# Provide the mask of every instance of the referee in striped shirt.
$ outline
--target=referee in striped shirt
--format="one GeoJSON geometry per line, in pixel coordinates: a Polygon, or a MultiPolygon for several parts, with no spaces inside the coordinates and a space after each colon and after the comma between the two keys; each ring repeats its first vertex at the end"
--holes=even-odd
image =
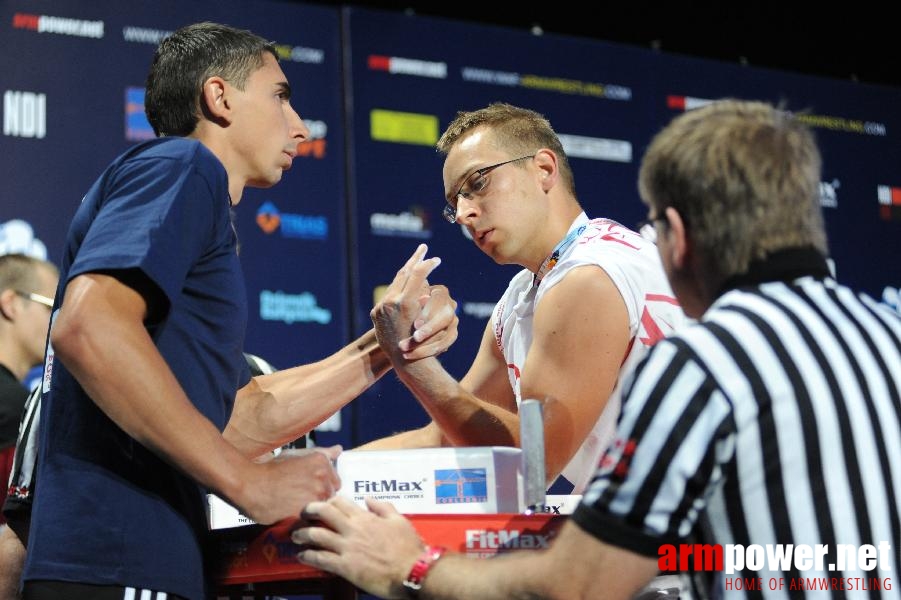
{"type": "Polygon", "coordinates": [[[827,245],[819,202],[821,158],[811,132],[790,113],[764,103],[726,99],[681,115],[654,138],[641,165],[638,188],[650,214],[648,233],[654,233],[671,284],[685,312],[698,320],[658,343],[627,384],[617,436],[575,513],[546,551],[513,552],[488,561],[426,551],[412,527],[387,504],[371,503],[369,513],[340,498],[309,504],[304,516],[329,526],[296,530],[294,540],[311,546],[298,554],[301,561],[333,571],[382,596],[401,597],[404,573],[414,573],[418,598],[629,598],[661,568],[687,572],[694,598],[899,598],[901,528],[901,317],[886,306],[837,283],[827,267],[827,245]]]}
{"type": "MultiPolygon", "coordinates": [[[[842,597],[897,598],[901,531],[901,320],[890,309],[835,282],[826,265],[827,246],[819,203],[820,157],[811,133],[791,114],[758,102],[721,101],[681,116],[656,137],[645,156],[639,176],[639,191],[648,206],[665,269],[684,310],[701,322],[658,344],[634,378],[615,442],[574,520],[582,529],[608,543],[647,557],[658,557],[661,544],[709,543],[734,548],[761,545],[762,552],[788,550],[787,545],[806,545],[824,551],[822,565],[769,564],[728,573],[710,570],[706,589],[696,588],[696,595],[759,598],[842,597]],[[850,561],[839,552],[868,545],[878,551],[877,561],[850,561]]],[[[758,557],[735,549],[745,563],[758,557]]]]}

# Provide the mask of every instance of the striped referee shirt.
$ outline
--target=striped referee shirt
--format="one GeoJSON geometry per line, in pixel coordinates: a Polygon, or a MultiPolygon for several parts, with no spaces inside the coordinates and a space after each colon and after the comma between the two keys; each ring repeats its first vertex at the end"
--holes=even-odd
{"type": "Polygon", "coordinates": [[[901,535],[901,317],[886,306],[831,280],[822,258],[811,250],[793,250],[770,257],[718,298],[699,322],[658,343],[627,385],[617,436],[573,518],[583,529],[606,542],[648,556],[659,558],[663,544],[711,544],[753,566],[733,571],[697,564],[691,584],[697,597],[797,598],[898,597],[901,535]],[[824,553],[819,563],[769,560],[766,554],[793,550],[801,544],[824,553]],[[863,544],[881,550],[877,561],[857,561],[863,544]]]}

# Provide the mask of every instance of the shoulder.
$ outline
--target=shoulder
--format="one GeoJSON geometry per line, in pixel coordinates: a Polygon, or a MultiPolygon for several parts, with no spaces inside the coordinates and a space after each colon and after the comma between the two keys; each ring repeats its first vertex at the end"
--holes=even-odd
{"type": "Polygon", "coordinates": [[[107,192],[119,189],[120,184],[127,183],[128,189],[155,189],[159,195],[165,190],[200,185],[202,189],[208,189],[216,199],[227,191],[227,176],[224,167],[212,152],[198,141],[179,137],[168,137],[153,140],[134,146],[119,157],[111,166],[105,179],[107,192]]]}
{"type": "Polygon", "coordinates": [[[28,390],[15,379],[0,378],[0,408],[5,406],[16,407],[20,409],[28,394],[28,390]]]}
{"type": "Polygon", "coordinates": [[[148,141],[133,147],[121,155],[116,163],[120,165],[139,165],[144,169],[151,169],[156,166],[167,169],[171,168],[173,163],[178,163],[202,172],[208,172],[212,174],[225,174],[224,168],[214,154],[203,144],[193,139],[178,137],[167,137],[148,141]]]}
{"type": "Polygon", "coordinates": [[[550,281],[551,285],[546,286],[543,280],[539,289],[540,295],[544,296],[552,293],[556,295],[567,294],[582,296],[581,301],[598,296],[603,296],[610,293],[619,294],[617,287],[609,275],[601,265],[591,262],[583,262],[576,264],[572,264],[565,272],[561,272],[561,276],[550,281]]]}
{"type": "Polygon", "coordinates": [[[629,314],[619,289],[615,283],[602,268],[596,265],[587,264],[570,269],[564,278],[559,279],[554,286],[542,291],[545,282],[540,285],[535,308],[535,323],[549,327],[551,331],[572,331],[573,327],[596,332],[612,327],[617,329],[624,325],[628,328],[630,324],[629,314]]]}
{"type": "Polygon", "coordinates": [[[143,157],[150,159],[169,160],[189,164],[202,170],[208,169],[214,171],[220,171],[225,174],[224,168],[214,154],[203,144],[193,139],[177,137],[159,139],[156,144],[146,148],[143,157]]]}

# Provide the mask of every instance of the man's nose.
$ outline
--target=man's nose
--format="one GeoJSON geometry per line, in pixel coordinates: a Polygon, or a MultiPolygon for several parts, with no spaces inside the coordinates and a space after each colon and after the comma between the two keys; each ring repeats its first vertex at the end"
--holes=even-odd
{"type": "Polygon", "coordinates": [[[457,196],[456,217],[456,223],[463,223],[466,219],[478,214],[478,203],[471,199],[468,199],[461,195],[457,196]]]}

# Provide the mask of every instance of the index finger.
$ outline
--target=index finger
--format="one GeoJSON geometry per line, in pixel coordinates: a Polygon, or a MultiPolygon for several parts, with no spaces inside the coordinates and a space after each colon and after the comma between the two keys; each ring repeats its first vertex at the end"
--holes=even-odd
{"type": "Polygon", "coordinates": [[[428,248],[426,244],[419,244],[414,252],[402,267],[398,271],[391,285],[399,284],[402,289],[413,270],[415,266],[422,262],[424,257],[427,252],[428,248]]]}
{"type": "Polygon", "coordinates": [[[434,257],[421,261],[412,267],[405,283],[407,289],[418,292],[427,286],[427,279],[431,272],[441,264],[441,259],[438,257],[434,257]]]}

